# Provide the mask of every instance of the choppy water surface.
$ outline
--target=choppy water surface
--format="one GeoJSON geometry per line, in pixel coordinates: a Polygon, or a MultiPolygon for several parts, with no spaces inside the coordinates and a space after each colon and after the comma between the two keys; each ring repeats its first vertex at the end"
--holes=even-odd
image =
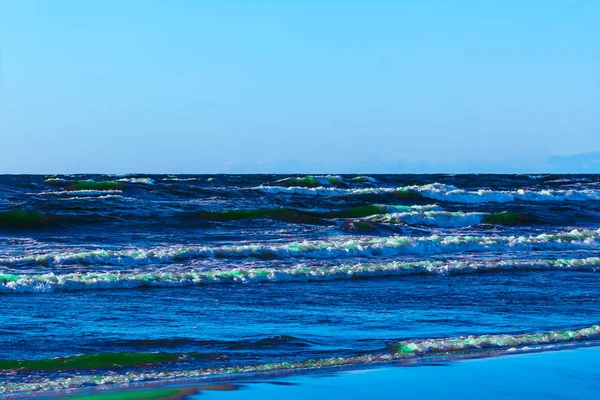
{"type": "Polygon", "coordinates": [[[315,368],[437,355],[536,350],[595,343],[599,339],[600,261],[600,175],[542,176],[468,175],[278,176],[135,175],[25,176],[0,176],[0,297],[3,313],[0,324],[0,393],[11,395],[49,390],[264,371],[315,368]]]}

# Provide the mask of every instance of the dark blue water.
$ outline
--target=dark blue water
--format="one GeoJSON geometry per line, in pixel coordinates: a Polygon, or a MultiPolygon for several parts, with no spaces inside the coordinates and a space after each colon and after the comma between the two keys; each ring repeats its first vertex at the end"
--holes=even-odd
{"type": "MultiPolygon", "coordinates": [[[[509,176],[505,175],[399,175],[296,177],[268,175],[220,176],[113,175],[45,176],[0,176],[0,296],[3,314],[0,325],[0,391],[7,393],[106,384],[123,384],[135,380],[157,380],[198,375],[198,371],[237,372],[226,367],[248,367],[276,363],[291,363],[388,353],[394,344],[429,338],[451,338],[469,335],[515,335],[585,328],[597,324],[600,285],[600,175],[509,176]],[[100,382],[106,376],[119,377],[100,382]]],[[[579,332],[567,341],[596,338],[579,332]]]]}

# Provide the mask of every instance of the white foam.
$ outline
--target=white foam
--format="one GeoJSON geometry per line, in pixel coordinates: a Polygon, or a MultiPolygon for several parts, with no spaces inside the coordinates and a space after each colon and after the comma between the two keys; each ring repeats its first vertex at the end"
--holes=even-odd
{"type": "Polygon", "coordinates": [[[191,246],[181,247],[175,246],[119,251],[99,250],[75,253],[44,254],[28,256],[0,258],[0,265],[11,266],[38,264],[52,265],[57,264],[97,264],[130,266],[156,264],[167,264],[177,261],[201,258],[222,257],[262,257],[271,258],[302,257],[311,258],[364,257],[396,256],[404,254],[445,254],[468,251],[502,251],[509,250],[516,251],[580,249],[600,249],[600,229],[598,230],[576,230],[553,234],[543,234],[532,236],[501,236],[497,235],[481,236],[415,236],[360,237],[350,238],[346,236],[334,237],[323,240],[308,240],[277,244],[264,243],[217,246],[191,246]]]}
{"type": "Polygon", "coordinates": [[[594,257],[581,259],[525,260],[450,261],[424,261],[350,264],[326,267],[314,267],[304,264],[286,268],[237,268],[228,270],[188,269],[184,271],[171,271],[162,269],[142,272],[97,272],[58,274],[54,273],[40,274],[0,274],[0,293],[23,293],[69,291],[92,289],[121,289],[145,287],[180,287],[213,284],[236,283],[281,282],[302,282],[344,280],[356,278],[378,278],[390,276],[423,274],[438,275],[463,274],[488,271],[525,270],[541,271],[548,270],[574,270],[595,271],[600,268],[600,258],[594,257]]]}
{"type": "Polygon", "coordinates": [[[377,194],[386,192],[391,193],[395,192],[397,189],[389,188],[375,188],[353,189],[349,189],[326,187],[322,186],[310,188],[311,187],[300,187],[294,186],[290,187],[274,186],[264,186],[263,185],[256,187],[250,189],[252,190],[258,190],[269,193],[276,194],[280,193],[289,194],[322,195],[320,196],[342,196],[356,194],[354,195],[369,194],[377,194]]]}
{"type": "Polygon", "coordinates": [[[515,335],[497,334],[451,338],[439,338],[403,341],[394,345],[393,350],[376,354],[366,354],[354,356],[292,361],[274,362],[266,364],[184,370],[137,371],[116,373],[112,372],[102,375],[94,374],[90,375],[80,374],[52,379],[32,377],[25,382],[8,383],[1,387],[2,393],[27,393],[85,387],[89,388],[98,387],[106,389],[107,385],[128,387],[131,383],[144,381],[167,382],[179,379],[198,379],[217,376],[228,376],[248,373],[257,374],[278,371],[301,371],[353,365],[363,365],[388,362],[393,360],[452,354],[457,357],[463,353],[479,355],[491,354],[496,355],[553,350],[575,345],[576,342],[593,343],[600,339],[600,326],[595,325],[585,328],[570,330],[540,332],[532,334],[519,334],[515,335]]]}
{"type": "Polygon", "coordinates": [[[424,197],[442,201],[446,201],[462,203],[479,203],[494,202],[503,203],[518,200],[535,202],[558,201],[577,201],[600,200],[600,192],[593,190],[543,190],[537,191],[533,190],[521,189],[514,191],[497,191],[482,189],[474,191],[468,191],[457,188],[451,185],[445,185],[436,183],[422,186],[410,186],[403,189],[415,191],[424,197]]]}
{"type": "Polygon", "coordinates": [[[486,214],[477,212],[470,213],[458,212],[434,211],[426,211],[416,212],[405,212],[376,215],[365,219],[383,223],[394,224],[423,225],[441,227],[466,227],[481,224],[486,214]]]}
{"type": "Polygon", "coordinates": [[[454,186],[437,183],[424,185],[417,185],[394,188],[385,187],[353,189],[324,187],[324,186],[311,188],[271,186],[259,186],[251,189],[271,193],[281,193],[329,196],[366,195],[371,194],[391,194],[401,191],[412,192],[426,198],[442,201],[462,203],[487,203],[491,202],[504,203],[518,200],[534,202],[565,201],[581,201],[600,200],[600,190],[553,190],[549,189],[539,190],[520,189],[515,191],[497,191],[486,189],[482,189],[471,191],[460,189],[454,186]]]}
{"type": "Polygon", "coordinates": [[[66,195],[75,196],[91,196],[100,195],[115,194],[119,194],[123,193],[122,190],[74,190],[70,191],[64,190],[62,191],[54,191],[35,193],[26,193],[29,195],[43,195],[62,196],[66,195]]]}
{"type": "Polygon", "coordinates": [[[152,185],[156,182],[153,179],[149,178],[123,178],[117,180],[121,182],[136,183],[138,183],[152,185]]]}

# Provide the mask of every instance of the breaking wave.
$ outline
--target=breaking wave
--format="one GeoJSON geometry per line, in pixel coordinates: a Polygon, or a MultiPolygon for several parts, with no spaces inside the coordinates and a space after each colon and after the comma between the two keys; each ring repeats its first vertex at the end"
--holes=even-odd
{"type": "Polygon", "coordinates": [[[321,240],[309,240],[270,245],[262,243],[238,245],[171,247],[114,251],[105,249],[73,253],[40,254],[27,256],[0,258],[0,265],[8,266],[70,264],[91,265],[117,265],[130,266],[154,264],[165,264],[192,259],[218,257],[254,257],[267,259],[291,257],[322,258],[395,256],[405,254],[442,254],[468,251],[513,250],[600,249],[600,230],[575,230],[568,232],[527,236],[501,236],[497,235],[481,236],[414,236],[360,237],[353,238],[339,237],[321,240]]]}
{"type": "MultiPolygon", "coordinates": [[[[568,346],[587,345],[597,345],[600,338],[600,326],[595,325],[579,329],[547,331],[527,334],[497,334],[477,336],[466,336],[450,338],[414,339],[398,342],[386,351],[355,356],[314,359],[303,361],[277,362],[255,365],[194,369],[165,370],[155,371],[112,372],[101,375],[74,375],[66,378],[44,379],[31,379],[21,383],[9,383],[2,386],[2,392],[6,394],[24,392],[37,392],[61,389],[99,387],[128,385],[134,382],[152,381],[163,382],[178,379],[199,379],[225,375],[258,374],[273,372],[288,372],[389,362],[396,360],[415,360],[421,358],[447,358],[451,360],[480,356],[499,356],[509,354],[557,350],[568,346]]],[[[18,368],[20,363],[48,363],[54,368],[61,369],[60,364],[65,361],[79,363],[78,357],[97,357],[96,361],[104,359],[124,358],[124,360],[157,362],[155,359],[164,357],[168,362],[174,362],[190,357],[194,357],[194,353],[188,354],[154,353],[117,353],[70,357],[59,359],[25,361],[15,360],[2,361],[18,368]]]]}
{"type": "Polygon", "coordinates": [[[274,282],[301,282],[346,280],[358,278],[381,278],[391,276],[414,275],[447,275],[518,270],[531,271],[565,270],[580,271],[597,271],[600,267],[600,257],[577,259],[515,260],[457,261],[426,261],[374,263],[368,264],[363,263],[324,267],[314,267],[303,265],[286,268],[239,268],[228,270],[188,269],[184,271],[166,271],[162,270],[138,272],[95,272],[60,274],[53,273],[41,274],[12,274],[0,273],[0,293],[42,293],[64,291],[115,289],[127,289],[147,287],[182,287],[217,284],[274,282]]]}
{"type": "Polygon", "coordinates": [[[540,202],[563,201],[585,201],[600,200],[600,191],[588,189],[580,190],[534,190],[522,189],[510,191],[497,191],[486,189],[471,191],[465,190],[449,185],[435,183],[433,184],[408,186],[397,188],[345,188],[320,186],[310,187],[259,186],[252,189],[270,193],[281,193],[311,195],[332,196],[365,195],[389,195],[400,198],[429,199],[447,202],[466,203],[503,203],[517,201],[540,202]]]}

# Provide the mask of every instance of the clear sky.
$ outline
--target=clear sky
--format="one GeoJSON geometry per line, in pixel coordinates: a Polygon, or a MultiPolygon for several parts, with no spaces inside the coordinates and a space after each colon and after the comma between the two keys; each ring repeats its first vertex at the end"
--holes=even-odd
{"type": "Polygon", "coordinates": [[[132,172],[179,173],[256,172],[501,172],[559,170],[600,172],[600,1],[505,0],[285,1],[19,0],[0,0],[0,43],[2,55],[0,94],[0,173],[132,172]],[[559,157],[593,152],[585,156],[559,157]]]}

